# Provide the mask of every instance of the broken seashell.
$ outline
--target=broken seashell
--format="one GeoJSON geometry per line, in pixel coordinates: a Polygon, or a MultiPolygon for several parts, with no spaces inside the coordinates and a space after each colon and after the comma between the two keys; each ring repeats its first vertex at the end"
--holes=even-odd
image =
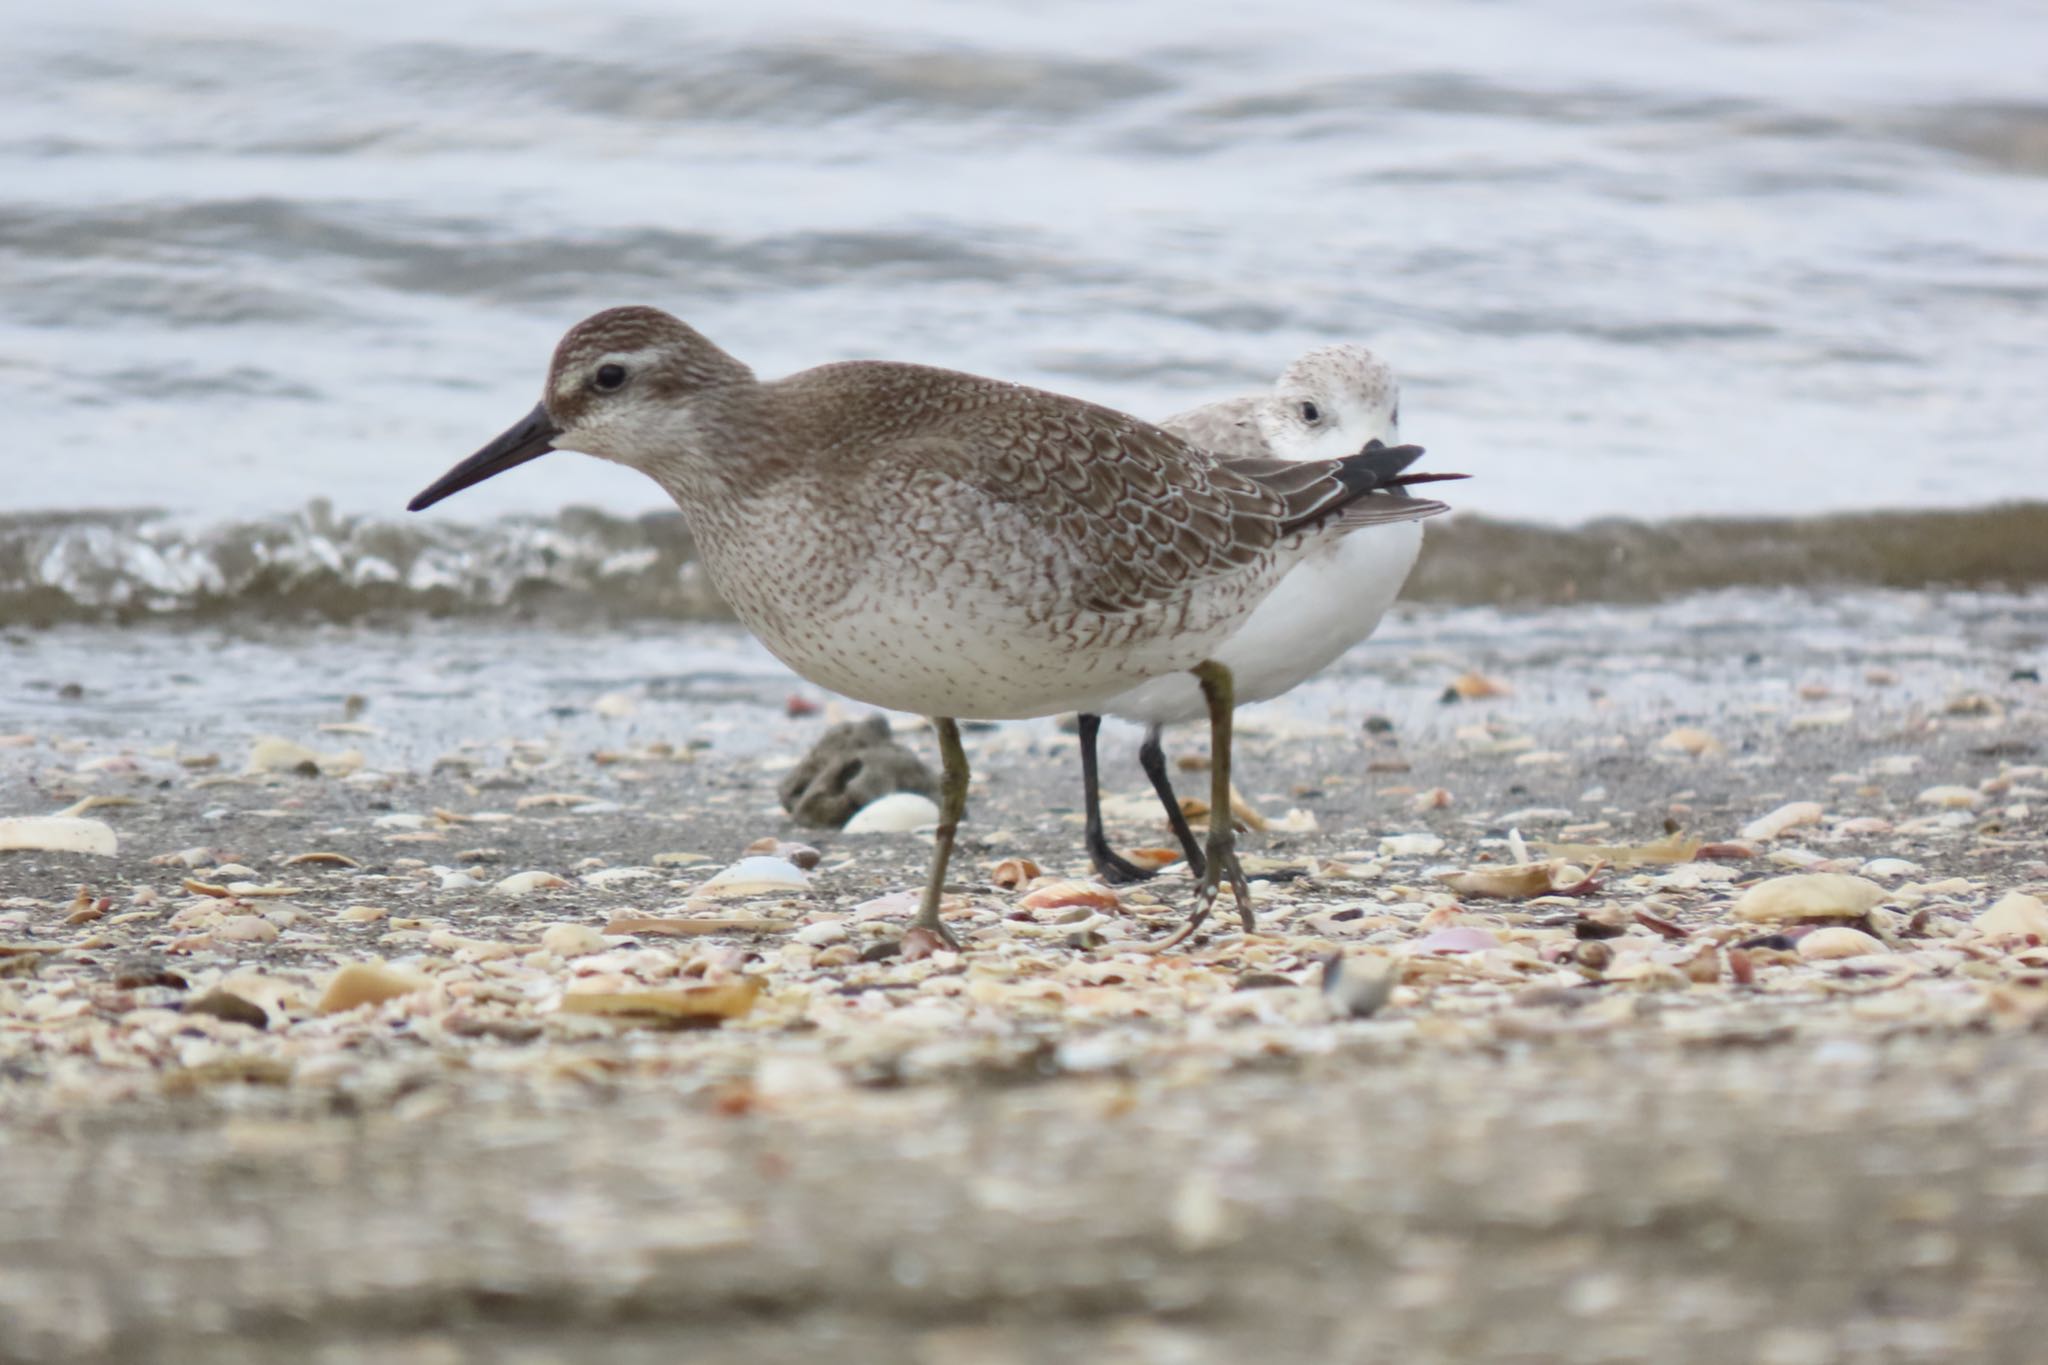
{"type": "Polygon", "coordinates": [[[1751,922],[1779,922],[1834,919],[1860,919],[1888,896],[1883,887],[1862,877],[1839,873],[1807,873],[1777,877],[1753,885],[1734,903],[1735,918],[1751,922]]]}
{"type": "Polygon", "coordinates": [[[21,817],[0,819],[0,851],[33,851],[89,854],[99,856],[114,856],[118,850],[118,839],[113,829],[102,821],[77,817],[49,816],[45,817],[21,817]]]}
{"type": "Polygon", "coordinates": [[[1441,837],[1427,833],[1412,833],[1385,837],[1379,841],[1379,853],[1386,857],[1425,857],[1434,855],[1444,848],[1445,842],[1441,837]]]}
{"type": "Polygon", "coordinates": [[[360,868],[362,864],[348,855],[330,851],[314,851],[294,855],[283,860],[284,866],[303,865],[321,865],[360,868]]]}
{"type": "Polygon", "coordinates": [[[1744,840],[1770,840],[1778,838],[1790,829],[1819,823],[1824,815],[1824,809],[1818,802],[1790,802],[1745,826],[1740,833],[1744,840]]]}
{"type": "Polygon", "coordinates": [[[1475,671],[1467,671],[1453,680],[1446,690],[1446,700],[1453,698],[1469,701],[1500,697],[1510,695],[1512,690],[1506,683],[1475,671]]]}
{"type": "Polygon", "coordinates": [[[244,770],[246,774],[290,773],[308,776],[345,777],[362,768],[366,759],[360,751],[352,749],[334,753],[320,753],[305,746],[277,736],[264,736],[255,741],[244,770]]]}
{"type": "Polygon", "coordinates": [[[322,1014],[334,1014],[369,1004],[375,1004],[426,989],[431,983],[376,962],[358,962],[345,965],[330,979],[315,1008],[322,1014]]]}
{"type": "Polygon", "coordinates": [[[766,894],[793,895],[807,892],[810,886],[809,877],[788,859],[755,855],[743,858],[691,890],[691,901],[737,899],[766,894]]]}
{"type": "Polygon", "coordinates": [[[212,929],[212,936],[219,940],[239,942],[274,942],[279,936],[278,927],[260,916],[252,915],[238,915],[227,919],[212,929]]]}
{"type": "Polygon", "coordinates": [[[1796,946],[1799,956],[1811,960],[1835,959],[1885,953],[1891,951],[1881,940],[1856,928],[1836,925],[1816,929],[1800,937],[1796,946]]]}
{"type": "Polygon", "coordinates": [[[1039,866],[1030,859],[1021,857],[1010,857],[993,864],[989,872],[990,882],[1005,890],[1015,890],[1042,875],[1039,866]]]}
{"type": "Polygon", "coordinates": [[[538,890],[549,890],[567,887],[571,884],[559,875],[543,871],[534,870],[513,874],[498,881],[491,889],[493,893],[509,897],[521,897],[538,890]]]}
{"type": "Polygon", "coordinates": [[[1660,750],[1682,753],[1695,758],[1721,756],[1727,752],[1726,746],[1709,732],[1695,727],[1680,727],[1672,730],[1657,741],[1655,747],[1660,750]]]}
{"type": "Polygon", "coordinates": [[[1544,855],[1583,863],[1602,862],[1616,868],[1689,863],[1696,857],[1703,847],[1700,840],[1676,832],[1661,839],[1638,845],[1606,845],[1571,843],[1539,843],[1534,846],[1544,855]]]}
{"type": "Polygon", "coordinates": [[[1051,883],[1025,895],[1019,902],[1021,908],[1033,911],[1070,907],[1077,907],[1103,911],[1119,910],[1123,904],[1115,892],[1095,882],[1069,880],[1051,883]]]}
{"type": "Polygon", "coordinates": [[[644,935],[685,937],[724,934],[781,932],[792,927],[790,921],[760,918],[704,918],[645,916],[619,916],[610,920],[602,932],[611,936],[644,935]]]}
{"type": "Polygon", "coordinates": [[[1545,862],[1438,874],[1438,878],[1460,897],[1510,899],[1526,899],[1547,895],[1584,895],[1598,888],[1593,874],[1599,870],[1597,866],[1590,872],[1583,872],[1559,858],[1545,862]]]}
{"type": "Polygon", "coordinates": [[[1467,926],[1457,926],[1439,930],[1403,945],[1406,951],[1413,954],[1441,954],[1485,951],[1500,946],[1500,937],[1488,930],[1467,926]]]}
{"type": "Polygon", "coordinates": [[[1979,934],[1989,937],[2011,935],[2031,935],[2048,944],[2048,907],[2041,899],[2015,890],[1975,917],[1972,926],[1979,934]]]}
{"type": "Polygon", "coordinates": [[[585,924],[564,922],[550,925],[540,935],[540,947],[556,956],[565,959],[603,951],[607,946],[603,934],[585,924]]]}
{"type": "Polygon", "coordinates": [[[673,989],[630,992],[571,992],[564,995],[558,1008],[561,1013],[603,1016],[625,1023],[661,1027],[686,1027],[712,1024],[749,1013],[763,988],[763,977],[749,976],[721,984],[673,989]]]}

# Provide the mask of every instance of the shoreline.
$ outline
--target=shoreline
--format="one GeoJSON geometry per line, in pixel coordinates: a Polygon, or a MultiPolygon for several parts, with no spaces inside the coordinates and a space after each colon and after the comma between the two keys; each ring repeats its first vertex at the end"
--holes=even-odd
{"type": "MultiPolygon", "coordinates": [[[[41,1359],[438,1359],[465,1347],[633,1362],[689,1344],[715,1359],[1047,1359],[1078,1350],[1195,1359],[1397,1353],[1480,1361],[1659,1350],[1674,1360],[2001,1358],[2039,1333],[2048,1069],[2035,1045],[2048,997],[2031,941],[1978,930],[2007,896],[2048,896],[2048,717],[2036,603],[1931,596],[1877,615],[1718,621],[1601,608],[1508,627],[1426,609],[1282,707],[1246,713],[1240,785],[1272,827],[1247,837],[1262,884],[1257,938],[1223,921],[1175,955],[1142,952],[1179,922],[1188,883],[1177,873],[1118,897],[998,886],[995,864],[1029,857],[1054,885],[1082,872],[1073,741],[1048,722],[971,731],[975,785],[952,898],[968,954],[862,956],[900,936],[926,840],[794,830],[773,807],[775,778],[830,718],[782,716],[783,678],[742,675],[735,692],[602,691],[602,659],[565,716],[509,695],[530,726],[491,734],[494,712],[390,692],[348,722],[321,696],[298,708],[315,772],[239,773],[257,749],[237,725],[146,720],[133,743],[44,732],[0,751],[0,814],[45,814],[98,794],[136,801],[82,811],[119,831],[118,856],[0,853],[0,938],[35,965],[0,976],[0,1153],[38,1179],[0,1184],[0,1354],[41,1359]],[[1454,894],[1439,872],[1498,873],[1521,839],[1641,848],[1670,822],[1715,847],[1710,860],[1600,870],[1592,893],[1499,901],[1454,894]],[[764,984],[744,1017],[677,1033],[564,1012],[564,992],[676,991],[754,978],[764,984]],[[1880,899],[1834,927],[1738,918],[1746,886],[1805,870],[1866,877],[1880,899]],[[806,891],[724,902],[695,894],[759,838],[808,841],[822,856],[806,891]],[[374,957],[426,986],[382,1005],[320,1013],[335,967],[374,957]],[[1344,1018],[1320,988],[1326,953],[1394,975],[1384,1009],[1344,1018]],[[590,938],[630,917],[761,920],[788,928],[590,938]],[[258,1005],[266,1028],[177,1009],[219,986],[258,1005]],[[1739,849],[1746,827],[1800,801],[1819,810],[1739,849]],[[1870,936],[1850,957],[1805,954],[1812,932],[1870,936]],[[1504,691],[1445,703],[1467,671],[1504,691]],[[292,892],[213,896],[239,880],[292,892]]],[[[1105,747],[1113,839],[1162,842],[1125,739],[1105,747]]]]}

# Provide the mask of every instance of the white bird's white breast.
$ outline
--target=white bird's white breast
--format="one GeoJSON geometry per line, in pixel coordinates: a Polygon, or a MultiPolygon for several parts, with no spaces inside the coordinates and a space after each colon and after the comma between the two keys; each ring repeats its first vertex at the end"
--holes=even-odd
{"type": "MultiPolygon", "coordinates": [[[[1238,630],[1210,656],[1232,670],[1237,703],[1244,704],[1279,696],[1333,662],[1339,655],[1371,633],[1398,595],[1419,554],[1424,532],[1420,521],[1360,529],[1329,546],[1319,548],[1292,569],[1238,630]]],[[[1192,675],[1182,673],[1155,678],[1111,700],[1101,713],[1147,724],[1169,724],[1206,718],[1207,706],[1192,675]]]]}

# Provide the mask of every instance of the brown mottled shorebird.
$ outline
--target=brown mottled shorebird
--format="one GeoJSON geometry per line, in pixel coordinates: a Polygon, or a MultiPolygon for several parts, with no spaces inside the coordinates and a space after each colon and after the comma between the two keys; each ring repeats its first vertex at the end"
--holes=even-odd
{"type": "Polygon", "coordinates": [[[1232,677],[1212,656],[1284,574],[1316,545],[1360,527],[1417,519],[1445,509],[1391,486],[1416,450],[1381,447],[1338,461],[1219,460],[1142,421],[1080,400],[958,372],[889,362],[835,363],[767,383],[684,322],[651,307],[602,311],[571,328],[556,349],[539,406],[411,501],[413,511],[556,448],[580,451],[642,470],[677,500],[715,586],[775,656],[813,683],[868,703],[932,717],[943,760],[940,825],[916,924],[956,942],[938,915],[946,870],[967,793],[968,770],[956,720],[1024,718],[1070,711],[1093,712],[1143,681],[1180,671],[1197,677],[1211,722],[1213,799],[1206,872],[1181,938],[1206,916],[1228,878],[1246,930],[1255,928],[1228,808],[1232,677]]]}
{"type": "MultiPolygon", "coordinates": [[[[1267,700],[1290,690],[1371,633],[1399,593],[1420,552],[1423,531],[1419,520],[1378,526],[1312,546],[1214,656],[1232,672],[1237,704],[1267,700]]],[[[1398,446],[1399,387],[1391,368],[1364,345],[1338,344],[1314,348],[1293,361],[1266,392],[1223,400],[1167,418],[1160,427],[1216,456],[1315,460],[1343,456],[1376,441],[1398,446]]],[[[1205,858],[1172,790],[1161,734],[1162,726],[1201,718],[1207,710],[1199,687],[1184,673],[1151,680],[1106,704],[1105,713],[1148,726],[1138,755],[1194,875],[1204,875],[1205,858]]],[[[1103,830],[1096,749],[1101,718],[1087,713],[1079,717],[1087,849],[1096,873],[1111,883],[1139,881],[1153,875],[1112,851],[1103,830]]]]}

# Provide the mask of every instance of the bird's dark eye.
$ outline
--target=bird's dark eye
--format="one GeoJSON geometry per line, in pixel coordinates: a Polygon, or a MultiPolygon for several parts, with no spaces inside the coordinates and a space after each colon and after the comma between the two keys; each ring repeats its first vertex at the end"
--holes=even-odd
{"type": "Polygon", "coordinates": [[[628,377],[628,372],[624,366],[614,363],[609,363],[599,367],[592,378],[593,385],[597,390],[606,392],[615,391],[623,387],[628,377]]]}
{"type": "Polygon", "coordinates": [[[1318,406],[1313,401],[1305,401],[1300,404],[1299,412],[1306,423],[1314,424],[1320,420],[1320,412],[1318,406]]]}

